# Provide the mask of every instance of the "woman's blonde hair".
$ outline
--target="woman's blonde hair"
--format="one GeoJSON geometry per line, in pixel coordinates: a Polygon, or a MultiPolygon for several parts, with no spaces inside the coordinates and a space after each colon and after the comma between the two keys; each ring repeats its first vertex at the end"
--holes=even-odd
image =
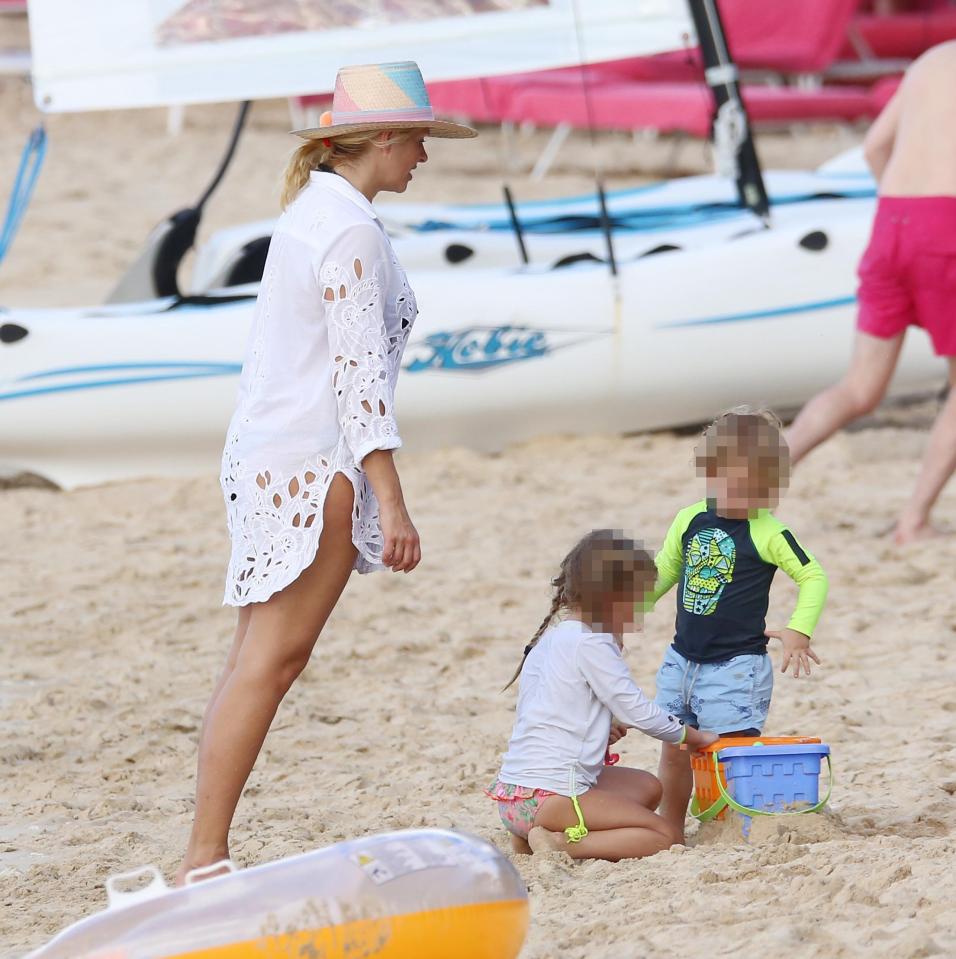
{"type": "Polygon", "coordinates": [[[560,610],[578,606],[584,615],[597,626],[606,626],[602,621],[612,600],[632,600],[637,605],[643,605],[653,590],[657,573],[652,555],[620,530],[600,529],[589,533],[581,539],[562,561],[558,575],[552,581],[553,595],[549,611],[526,647],[519,665],[505,690],[517,680],[527,657],[560,610]]]}
{"type": "Polygon", "coordinates": [[[731,460],[747,462],[747,472],[757,480],[759,496],[767,497],[784,490],[789,485],[790,467],[790,452],[783,435],[783,426],[778,417],[769,409],[746,406],[737,406],[721,414],[704,430],[695,452],[695,464],[699,474],[711,478],[724,471],[731,460]]]}
{"type": "Polygon", "coordinates": [[[291,203],[308,183],[311,172],[325,166],[333,169],[340,164],[353,162],[364,154],[373,146],[379,148],[406,141],[417,130],[403,129],[384,131],[389,135],[382,138],[382,130],[370,130],[337,136],[326,140],[321,138],[306,140],[291,156],[284,173],[280,203],[283,209],[291,203]]]}

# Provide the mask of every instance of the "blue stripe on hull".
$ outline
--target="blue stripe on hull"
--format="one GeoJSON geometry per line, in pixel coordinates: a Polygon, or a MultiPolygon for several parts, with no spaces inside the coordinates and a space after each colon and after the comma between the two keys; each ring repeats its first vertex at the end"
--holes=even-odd
{"type": "Polygon", "coordinates": [[[175,370],[192,369],[214,375],[218,372],[231,373],[241,370],[241,364],[229,363],[218,361],[179,361],[175,362],[143,362],[121,363],[58,368],[41,372],[29,374],[20,378],[19,382],[62,375],[109,372],[124,370],[175,370]]]}
{"type": "MultiPolygon", "coordinates": [[[[0,401],[9,400],[48,394],[106,388],[118,386],[206,378],[238,374],[241,370],[241,364],[222,364],[218,367],[177,374],[172,373],[149,376],[133,376],[114,379],[88,380],[55,386],[37,387],[0,393],[0,401]]],[[[51,374],[40,373],[31,375],[30,379],[41,378],[51,374]]]]}
{"type": "MultiPolygon", "coordinates": [[[[70,392],[119,386],[235,375],[241,373],[241,363],[219,363],[184,361],[186,362],[109,364],[79,367],[61,368],[29,374],[19,379],[20,384],[62,375],[156,369],[187,370],[179,373],[172,372],[94,380],[80,380],[75,382],[50,386],[37,386],[19,389],[13,388],[0,393],[0,401],[65,392],[70,392]]],[[[687,327],[724,324],[774,318],[848,306],[856,303],[856,296],[851,295],[762,310],[690,319],[656,325],[656,329],[663,330],[687,327]]]]}
{"type": "Polygon", "coordinates": [[[665,329],[715,324],[720,324],[765,319],[851,305],[855,303],[857,298],[853,295],[765,310],[754,311],[736,314],[728,314],[712,317],[698,318],[657,325],[656,329],[665,329]]]}

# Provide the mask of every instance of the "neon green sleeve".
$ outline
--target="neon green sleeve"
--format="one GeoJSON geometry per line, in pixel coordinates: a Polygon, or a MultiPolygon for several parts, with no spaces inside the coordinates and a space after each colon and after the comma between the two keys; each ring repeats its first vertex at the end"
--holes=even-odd
{"type": "Polygon", "coordinates": [[[823,610],[828,592],[828,578],[822,567],[809,551],[803,548],[792,533],[770,514],[764,514],[751,522],[751,536],[761,558],[783,570],[798,585],[799,593],[797,603],[788,625],[790,629],[812,636],[823,610]]]}
{"type": "Polygon", "coordinates": [[[680,511],[671,524],[661,548],[655,556],[655,562],[657,569],[657,581],[650,602],[646,605],[650,608],[678,582],[683,569],[683,554],[682,539],[693,517],[706,509],[706,501],[702,501],[680,511]]]}

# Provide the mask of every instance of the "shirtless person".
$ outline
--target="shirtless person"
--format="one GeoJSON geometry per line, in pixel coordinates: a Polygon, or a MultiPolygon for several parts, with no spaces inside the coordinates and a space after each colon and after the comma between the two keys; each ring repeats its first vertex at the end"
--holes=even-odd
{"type": "Polygon", "coordinates": [[[917,484],[895,527],[894,538],[899,545],[933,534],[928,514],[956,466],[956,338],[956,54],[956,42],[947,42],[928,51],[912,64],[896,94],[870,128],[864,143],[865,157],[877,181],[880,197],[869,246],[861,261],[857,331],[850,368],[841,381],[813,398],[801,411],[786,435],[794,464],[846,423],[873,410],[883,398],[899,356],[905,332],[910,324],[925,328],[937,354],[948,358],[950,391],[932,429],[917,484]]]}

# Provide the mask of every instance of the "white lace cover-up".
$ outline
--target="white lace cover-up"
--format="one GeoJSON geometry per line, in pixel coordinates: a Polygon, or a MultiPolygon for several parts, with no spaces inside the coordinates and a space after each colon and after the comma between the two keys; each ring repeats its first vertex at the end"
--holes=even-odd
{"type": "Polygon", "coordinates": [[[366,198],[337,174],[314,172],[310,182],[279,218],[269,250],[241,375],[237,408],[228,429],[221,476],[232,548],[223,603],[238,606],[265,600],[294,581],[314,559],[322,529],[323,505],[332,477],[341,471],[355,488],[352,537],[358,552],[355,567],[361,574],[382,568],[383,539],[376,500],[360,462],[371,450],[399,448],[401,442],[394,416],[394,393],[402,355],[418,308],[385,231],[366,198]]]}

